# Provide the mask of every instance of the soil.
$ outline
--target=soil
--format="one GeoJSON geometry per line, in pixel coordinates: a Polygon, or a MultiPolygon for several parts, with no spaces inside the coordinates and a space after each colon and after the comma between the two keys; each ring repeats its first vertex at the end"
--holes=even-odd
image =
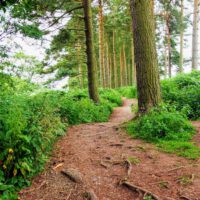
{"type": "MultiPolygon", "coordinates": [[[[171,154],[167,154],[159,151],[155,146],[139,140],[132,139],[122,128],[124,122],[131,120],[134,116],[131,110],[131,105],[136,103],[136,100],[132,100],[124,99],[123,107],[116,108],[110,118],[109,122],[105,123],[96,123],[73,126],[68,129],[67,135],[61,138],[57,143],[54,150],[53,155],[46,167],[46,170],[32,181],[32,186],[21,191],[20,196],[20,200],[85,200],[88,192],[96,195],[97,199],[102,200],[139,200],[145,199],[139,191],[132,191],[119,183],[122,180],[126,180],[139,187],[149,191],[157,196],[162,200],[200,200],[200,160],[190,160],[171,154]],[[81,176],[81,182],[75,183],[61,172],[68,169],[72,169],[77,172],[76,176],[81,176]],[[132,170],[127,173],[127,160],[131,161],[132,170]]],[[[200,122],[193,122],[198,129],[198,133],[195,137],[196,142],[200,144],[200,122]]]]}

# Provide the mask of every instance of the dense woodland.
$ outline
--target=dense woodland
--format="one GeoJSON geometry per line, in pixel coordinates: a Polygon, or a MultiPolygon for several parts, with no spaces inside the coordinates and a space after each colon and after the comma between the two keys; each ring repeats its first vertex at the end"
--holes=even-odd
{"type": "MultiPolygon", "coordinates": [[[[191,160],[198,160],[200,156],[200,147],[192,139],[198,132],[191,121],[199,122],[200,111],[199,32],[199,0],[75,0],[0,0],[0,199],[5,200],[18,199],[18,192],[23,188],[31,185],[31,179],[43,171],[52,151],[54,145],[60,138],[67,134],[66,130],[72,126],[85,123],[107,122],[114,108],[123,105],[123,99],[137,99],[137,104],[133,104],[131,109],[135,116],[132,120],[122,125],[126,132],[134,138],[143,140],[154,145],[162,152],[170,153],[191,160]],[[33,46],[34,51],[30,50],[33,46]]],[[[150,193],[142,198],[147,200],[156,199],[154,195],[150,193]]]]}

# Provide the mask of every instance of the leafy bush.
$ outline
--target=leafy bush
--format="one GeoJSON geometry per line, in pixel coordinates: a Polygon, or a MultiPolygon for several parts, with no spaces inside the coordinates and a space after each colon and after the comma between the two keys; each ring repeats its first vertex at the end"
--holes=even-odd
{"type": "Polygon", "coordinates": [[[137,91],[136,86],[130,86],[128,87],[124,87],[116,89],[120,94],[122,96],[128,98],[137,98],[137,91]]]}
{"type": "Polygon", "coordinates": [[[47,159],[48,152],[51,150],[52,145],[55,141],[57,137],[65,132],[65,127],[59,115],[51,104],[48,99],[41,99],[37,97],[33,97],[14,95],[15,96],[1,98],[0,123],[0,176],[1,174],[0,183],[1,187],[5,188],[0,190],[5,198],[10,199],[11,197],[7,198],[8,194],[8,189],[12,189],[12,184],[17,188],[21,188],[24,184],[28,184],[27,178],[28,179],[40,171],[47,159]]]}
{"type": "Polygon", "coordinates": [[[162,81],[162,93],[164,101],[176,106],[176,109],[180,111],[184,111],[187,116],[191,119],[198,119],[200,116],[200,103],[199,105],[200,99],[200,86],[199,88],[200,82],[200,73],[199,71],[195,71],[190,74],[183,74],[176,77],[175,78],[162,81]]]}
{"type": "Polygon", "coordinates": [[[167,140],[179,140],[183,141],[191,139],[192,136],[194,132],[192,125],[189,122],[183,115],[173,109],[169,108],[168,106],[163,105],[159,107],[152,109],[149,113],[144,115],[140,117],[135,121],[131,122],[129,125],[129,131],[135,136],[144,139],[148,141],[156,141],[160,139],[167,140]]]}
{"type": "Polygon", "coordinates": [[[192,144],[190,141],[195,132],[192,126],[185,116],[169,106],[163,105],[153,109],[148,113],[129,123],[127,129],[130,134],[136,138],[144,139],[144,140],[158,144],[159,147],[165,151],[170,152],[174,152],[180,155],[190,158],[196,158],[200,156],[200,149],[192,144]],[[189,153],[194,152],[194,155],[189,153]]]}
{"type": "Polygon", "coordinates": [[[114,105],[112,106],[121,106],[122,104],[121,94],[116,90],[110,89],[102,89],[100,90],[99,91],[100,97],[105,100],[106,100],[111,103],[114,105]]]}
{"type": "Polygon", "coordinates": [[[64,134],[68,125],[92,122],[103,122],[108,120],[114,106],[121,105],[122,101],[119,93],[113,90],[100,90],[101,103],[97,105],[88,98],[87,90],[79,91],[72,91],[68,92],[60,91],[31,92],[38,87],[23,81],[13,79],[8,76],[3,76],[5,79],[1,79],[0,86],[5,92],[0,94],[0,195],[0,199],[5,200],[18,199],[15,191],[26,185],[30,184],[28,180],[39,172],[43,167],[48,158],[48,156],[53,145],[59,136],[64,134]]]}

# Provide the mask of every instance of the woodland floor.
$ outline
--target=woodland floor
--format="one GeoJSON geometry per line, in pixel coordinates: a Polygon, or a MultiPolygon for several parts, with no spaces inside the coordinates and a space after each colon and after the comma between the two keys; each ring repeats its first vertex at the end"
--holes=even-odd
{"type": "MultiPolygon", "coordinates": [[[[195,161],[190,160],[171,154],[162,153],[153,145],[144,142],[139,140],[131,139],[124,130],[119,127],[124,123],[132,118],[131,105],[137,101],[125,99],[122,107],[116,108],[110,118],[109,122],[105,123],[96,123],[79,125],[69,128],[67,135],[63,137],[56,143],[53,155],[44,172],[33,180],[32,186],[20,192],[20,200],[84,200],[87,192],[95,193],[99,200],[143,200],[140,193],[132,191],[124,186],[119,184],[120,180],[124,179],[127,175],[127,166],[125,165],[127,158],[135,158],[135,164],[132,164],[132,169],[129,176],[128,181],[133,184],[145,189],[158,196],[162,200],[177,200],[181,199],[190,200],[200,200],[200,159],[195,161]],[[75,183],[62,174],[61,170],[74,169],[81,173],[83,179],[82,183],[75,183]]],[[[200,122],[193,122],[198,130],[198,134],[194,138],[200,145],[200,122]]]]}

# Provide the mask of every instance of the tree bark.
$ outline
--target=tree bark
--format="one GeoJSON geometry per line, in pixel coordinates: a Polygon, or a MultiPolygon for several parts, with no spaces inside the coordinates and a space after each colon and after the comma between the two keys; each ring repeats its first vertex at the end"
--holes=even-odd
{"type": "Polygon", "coordinates": [[[154,16],[152,12],[152,5],[151,1],[143,0],[130,0],[131,6],[131,12],[133,20],[134,41],[135,55],[136,66],[137,76],[138,103],[139,113],[144,113],[149,111],[153,107],[158,105],[161,101],[159,74],[156,49],[155,38],[155,28],[154,16]]]}
{"type": "Polygon", "coordinates": [[[93,30],[92,21],[92,17],[91,0],[83,0],[84,14],[85,29],[86,41],[86,49],[87,59],[88,77],[88,84],[89,96],[95,103],[99,103],[98,85],[97,74],[97,69],[95,59],[94,47],[93,30]]]}
{"type": "Polygon", "coordinates": [[[127,66],[126,55],[125,46],[123,43],[123,81],[124,79],[123,84],[125,86],[127,86],[127,78],[128,80],[127,73],[127,66]]]}
{"type": "Polygon", "coordinates": [[[134,42],[132,38],[131,44],[132,42],[131,47],[131,57],[132,61],[131,59],[132,63],[132,84],[133,86],[136,82],[136,78],[137,80],[136,75],[136,68],[134,54],[134,42]]]}
{"type": "Polygon", "coordinates": [[[110,83],[109,79],[110,81],[110,74],[109,76],[110,72],[110,68],[109,55],[109,48],[108,43],[107,41],[105,45],[106,51],[106,63],[105,67],[106,65],[105,72],[105,77],[106,79],[105,84],[106,82],[105,86],[108,87],[109,87],[110,83]]]}
{"type": "Polygon", "coordinates": [[[104,0],[98,0],[99,6],[98,18],[99,22],[99,57],[100,73],[101,80],[101,84],[104,88],[106,86],[105,79],[105,73],[104,56],[104,35],[103,18],[103,3],[102,1],[104,0]]]}
{"type": "Polygon", "coordinates": [[[120,87],[124,86],[123,85],[123,52],[121,48],[120,53],[120,87]]]}
{"type": "Polygon", "coordinates": [[[180,38],[180,53],[179,68],[179,73],[182,73],[183,71],[183,51],[184,35],[183,25],[184,19],[184,4],[183,0],[181,0],[181,23],[180,38]]]}
{"type": "Polygon", "coordinates": [[[171,51],[171,37],[170,24],[170,20],[169,22],[170,18],[170,14],[168,12],[165,17],[166,17],[166,34],[168,49],[168,74],[170,79],[172,76],[172,69],[171,54],[172,54],[171,51]]]}
{"type": "Polygon", "coordinates": [[[114,75],[114,83],[115,81],[114,86],[116,89],[118,86],[118,79],[117,66],[116,55],[116,51],[115,47],[116,49],[115,44],[115,32],[113,29],[113,61],[114,75]]]}
{"type": "Polygon", "coordinates": [[[192,48],[192,70],[194,70],[198,68],[198,38],[199,24],[198,20],[199,16],[199,8],[200,0],[194,0],[194,9],[193,26],[193,31],[192,48]]]}

